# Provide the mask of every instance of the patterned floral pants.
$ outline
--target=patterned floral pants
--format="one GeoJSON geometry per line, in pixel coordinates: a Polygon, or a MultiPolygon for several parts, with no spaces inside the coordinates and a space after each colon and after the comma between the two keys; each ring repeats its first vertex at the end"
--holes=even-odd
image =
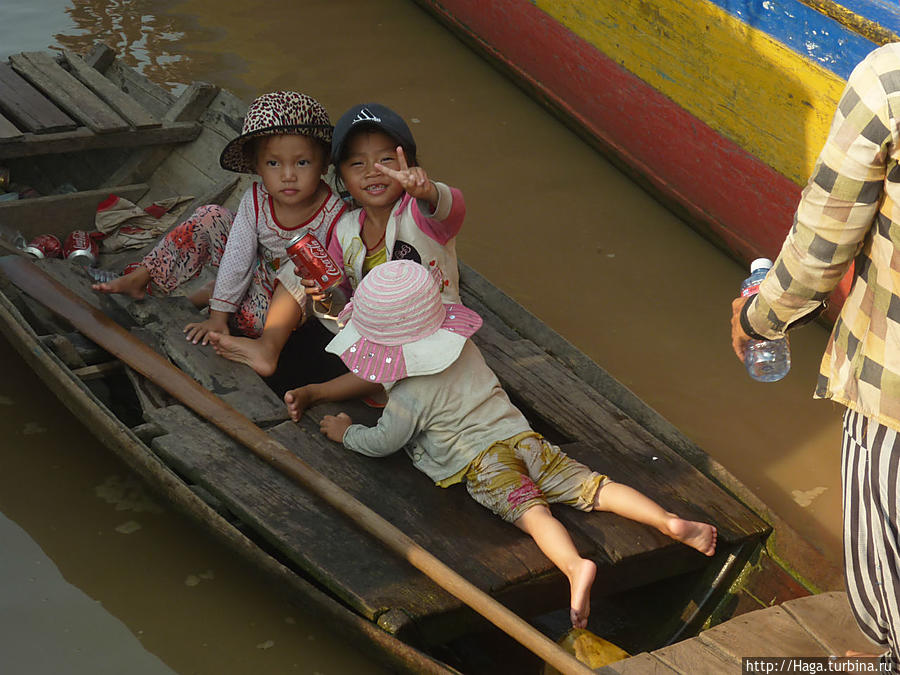
{"type": "MultiPolygon", "coordinates": [[[[142,262],[150,274],[153,284],[165,294],[170,293],[181,285],[198,276],[207,263],[217,269],[221,261],[234,216],[229,210],[217,205],[208,205],[198,208],[190,218],[169,232],[145,257],[142,262]]],[[[274,289],[261,270],[261,266],[257,263],[250,286],[229,321],[230,328],[236,333],[255,338],[261,335],[269,305],[274,289]]]]}
{"type": "Polygon", "coordinates": [[[566,455],[559,447],[551,444],[536,432],[525,432],[504,441],[496,442],[472,461],[465,474],[466,487],[473,499],[506,521],[513,523],[533,506],[563,503],[583,511],[592,511],[595,494],[609,479],[604,475],[594,471],[566,455]]]}

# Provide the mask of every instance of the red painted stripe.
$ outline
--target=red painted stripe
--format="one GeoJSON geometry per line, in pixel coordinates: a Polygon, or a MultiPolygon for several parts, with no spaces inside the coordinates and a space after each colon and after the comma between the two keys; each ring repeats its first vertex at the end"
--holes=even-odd
{"type": "Polygon", "coordinates": [[[799,196],[799,186],[702,122],[526,0],[445,0],[427,3],[458,30],[473,37],[483,49],[545,95],[556,106],[646,178],[662,195],[679,203],[693,219],[711,228],[725,246],[746,260],[759,255],[775,256],[790,226],[799,196]]]}

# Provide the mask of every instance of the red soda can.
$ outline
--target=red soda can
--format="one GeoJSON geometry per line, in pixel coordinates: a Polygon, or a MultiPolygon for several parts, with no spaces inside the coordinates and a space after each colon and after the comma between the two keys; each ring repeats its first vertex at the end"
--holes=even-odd
{"type": "Polygon", "coordinates": [[[37,236],[29,242],[23,250],[26,253],[36,258],[62,258],[63,245],[57,237],[49,234],[43,234],[37,236]]]}
{"type": "Polygon", "coordinates": [[[70,233],[66,239],[63,248],[63,254],[64,258],[73,262],[87,266],[92,265],[96,260],[99,253],[99,246],[96,238],[91,236],[88,232],[76,230],[70,233]]]}
{"type": "Polygon", "coordinates": [[[310,233],[299,235],[289,242],[286,251],[288,255],[300,271],[302,278],[314,280],[322,291],[326,291],[339,284],[343,276],[341,270],[322,244],[310,233]]]}

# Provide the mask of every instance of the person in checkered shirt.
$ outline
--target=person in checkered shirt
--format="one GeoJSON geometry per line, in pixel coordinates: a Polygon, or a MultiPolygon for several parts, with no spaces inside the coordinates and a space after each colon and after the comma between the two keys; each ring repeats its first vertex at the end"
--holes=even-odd
{"type": "Polygon", "coordinates": [[[900,43],[891,43],[874,50],[852,71],[836,111],[831,129],[796,211],[794,223],[773,266],[755,297],[735,299],[732,304],[732,340],[735,353],[742,360],[747,340],[782,338],[785,332],[815,313],[853,264],[853,285],[830,337],[821,364],[815,396],[844,404],[842,464],[845,575],[850,603],[863,632],[893,657],[893,670],[898,673],[898,633],[900,629],[900,423],[900,164],[900,43]]]}

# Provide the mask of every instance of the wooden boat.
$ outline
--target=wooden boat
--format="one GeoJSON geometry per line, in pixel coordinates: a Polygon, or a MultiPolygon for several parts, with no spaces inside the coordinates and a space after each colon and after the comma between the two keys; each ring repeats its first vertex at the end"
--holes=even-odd
{"type": "Polygon", "coordinates": [[[897,4],[870,0],[736,0],[656,0],[634,3],[605,0],[499,0],[487,4],[465,0],[415,0],[512,78],[702,233],[744,263],[761,256],[775,258],[792,223],[797,202],[826,136],[837,102],[851,69],[875,46],[900,39],[900,9],[897,4]]]}
{"type": "MultiPolygon", "coordinates": [[[[394,669],[409,672],[496,671],[497,662],[537,665],[462,602],[355,526],[335,510],[193,412],[137,370],[133,370],[0,274],[0,328],[23,358],[87,427],[162,496],[277,581],[302,604],[394,669]]],[[[692,635],[703,625],[764,604],[840,585],[840,575],[728,473],[593,362],[472,269],[461,264],[462,300],[485,318],[475,340],[511,396],[538,430],[577,458],[642,491],[683,516],[714,522],[719,530],[718,554],[709,559],[647,528],[611,515],[558,511],[583,553],[598,562],[591,629],[635,653],[692,635]]],[[[14,180],[48,196],[0,202],[0,223],[25,237],[93,229],[97,203],[113,193],[143,205],[185,193],[193,197],[182,214],[205,202],[235,207],[249,180],[218,168],[219,149],[239,131],[245,105],[230,93],[196,82],[175,97],[117,61],[110,49],[100,46],[88,55],[19,54],[0,66],[0,164],[14,180]],[[55,185],[69,183],[75,190],[53,195],[55,185]]],[[[141,301],[95,293],[89,287],[98,271],[58,259],[28,261],[135,335],[355,498],[402,530],[460,574],[555,639],[567,629],[566,581],[526,536],[477,506],[462,489],[438,490],[401,455],[377,461],[342,451],[318,432],[318,420],[328,412],[348,408],[356,420],[374,422],[378,412],[358,403],[312,408],[298,424],[289,421],[280,398],[252,371],[184,340],[182,326],[201,315],[184,297],[148,297],[141,301]]],[[[117,272],[144,251],[101,254],[98,269],[117,272]]]]}

